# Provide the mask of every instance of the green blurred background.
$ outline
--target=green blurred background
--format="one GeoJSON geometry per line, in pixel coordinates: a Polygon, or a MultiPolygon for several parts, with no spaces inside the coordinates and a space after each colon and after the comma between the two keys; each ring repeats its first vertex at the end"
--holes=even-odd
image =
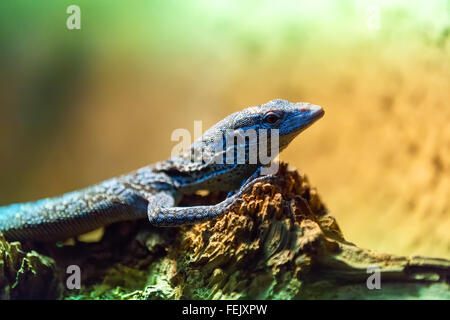
{"type": "Polygon", "coordinates": [[[421,254],[450,258],[450,1],[245,1],[205,0],[182,1],[166,0],[144,1],[46,1],[2,0],[0,26],[0,204],[30,200],[70,191],[169,157],[175,142],[170,141],[171,132],[178,127],[193,130],[193,120],[203,120],[205,129],[231,112],[276,98],[320,104],[326,111],[325,118],[306,131],[282,154],[281,159],[307,173],[350,241],[364,247],[397,254],[421,254]],[[81,7],[81,30],[68,30],[66,9],[71,3],[81,7]],[[377,29],[376,10],[380,12],[377,29]]]}

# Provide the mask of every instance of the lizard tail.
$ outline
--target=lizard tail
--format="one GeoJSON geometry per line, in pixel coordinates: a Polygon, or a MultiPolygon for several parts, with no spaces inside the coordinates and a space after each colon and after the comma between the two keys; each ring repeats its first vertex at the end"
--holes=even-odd
{"type": "Polygon", "coordinates": [[[62,240],[91,231],[106,225],[119,221],[135,219],[146,216],[147,208],[147,202],[132,195],[125,197],[120,197],[109,195],[91,187],[86,189],[69,193],[59,197],[42,199],[34,202],[21,203],[0,207],[0,231],[8,241],[22,241],[26,240],[39,241],[49,241],[62,240]]]}

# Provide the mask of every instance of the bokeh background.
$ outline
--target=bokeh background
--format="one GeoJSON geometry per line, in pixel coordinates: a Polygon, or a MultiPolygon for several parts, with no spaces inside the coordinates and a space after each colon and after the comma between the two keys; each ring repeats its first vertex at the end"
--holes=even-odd
{"type": "Polygon", "coordinates": [[[231,112],[275,98],[310,102],[324,107],[327,115],[291,144],[280,157],[307,174],[338,221],[347,239],[363,247],[396,254],[419,254],[450,258],[450,1],[306,1],[292,0],[270,1],[193,0],[115,1],[59,0],[49,1],[1,0],[0,6],[0,205],[50,196],[73,190],[169,157],[175,143],[169,138],[175,128],[193,129],[193,120],[203,120],[205,129],[231,112]],[[81,7],[81,30],[68,30],[66,7],[75,3],[81,7]]]}

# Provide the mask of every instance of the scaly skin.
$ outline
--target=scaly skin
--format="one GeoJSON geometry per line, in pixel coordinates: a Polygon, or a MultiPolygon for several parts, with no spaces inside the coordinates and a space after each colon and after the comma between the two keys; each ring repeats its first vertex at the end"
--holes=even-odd
{"type": "Polygon", "coordinates": [[[273,176],[259,176],[263,164],[259,162],[250,164],[248,160],[250,151],[249,141],[245,142],[246,163],[237,162],[220,164],[213,160],[224,155],[216,150],[217,144],[221,143],[226,130],[238,130],[245,132],[250,129],[275,129],[279,130],[279,151],[283,150],[297,135],[322,116],[324,112],[320,107],[305,103],[293,103],[283,100],[273,100],[263,105],[248,108],[230,115],[205,132],[201,139],[193,143],[189,152],[138,170],[125,175],[110,179],[82,190],[71,192],[58,197],[0,207],[0,230],[8,240],[54,241],[69,238],[115,222],[148,218],[151,223],[158,226],[171,226],[197,222],[216,218],[226,212],[234,205],[240,201],[240,196],[256,183],[262,181],[272,181],[273,176]],[[198,190],[223,191],[239,190],[220,203],[212,206],[176,207],[183,195],[192,194],[198,190]],[[200,157],[193,161],[192,155],[194,151],[201,151],[200,157]]]}

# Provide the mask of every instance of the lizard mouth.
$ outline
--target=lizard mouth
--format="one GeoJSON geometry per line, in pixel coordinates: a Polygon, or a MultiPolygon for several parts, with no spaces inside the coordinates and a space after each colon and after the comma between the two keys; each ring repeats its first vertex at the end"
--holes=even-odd
{"type": "Polygon", "coordinates": [[[307,111],[311,112],[309,117],[311,120],[312,121],[316,120],[320,118],[324,115],[325,112],[323,108],[317,105],[315,105],[309,104],[307,108],[300,109],[302,112],[307,111]]]}
{"type": "Polygon", "coordinates": [[[311,118],[311,123],[323,117],[325,113],[325,112],[321,107],[319,110],[314,113],[313,114],[311,118]]]}
{"type": "Polygon", "coordinates": [[[326,112],[319,106],[314,105],[310,105],[308,109],[304,110],[305,109],[300,109],[298,114],[290,119],[286,124],[287,129],[286,132],[288,134],[297,134],[301,132],[310,126],[319,119],[323,117],[326,112]],[[307,112],[310,114],[305,117],[303,112],[307,112]]]}
{"type": "MultiPolygon", "coordinates": [[[[319,106],[315,105],[310,105],[308,109],[307,108],[307,113],[309,110],[309,115],[305,118],[299,120],[299,130],[302,131],[310,126],[316,121],[324,116],[325,112],[323,108],[319,106]]],[[[304,109],[302,109],[301,112],[304,112],[304,109]]]]}

